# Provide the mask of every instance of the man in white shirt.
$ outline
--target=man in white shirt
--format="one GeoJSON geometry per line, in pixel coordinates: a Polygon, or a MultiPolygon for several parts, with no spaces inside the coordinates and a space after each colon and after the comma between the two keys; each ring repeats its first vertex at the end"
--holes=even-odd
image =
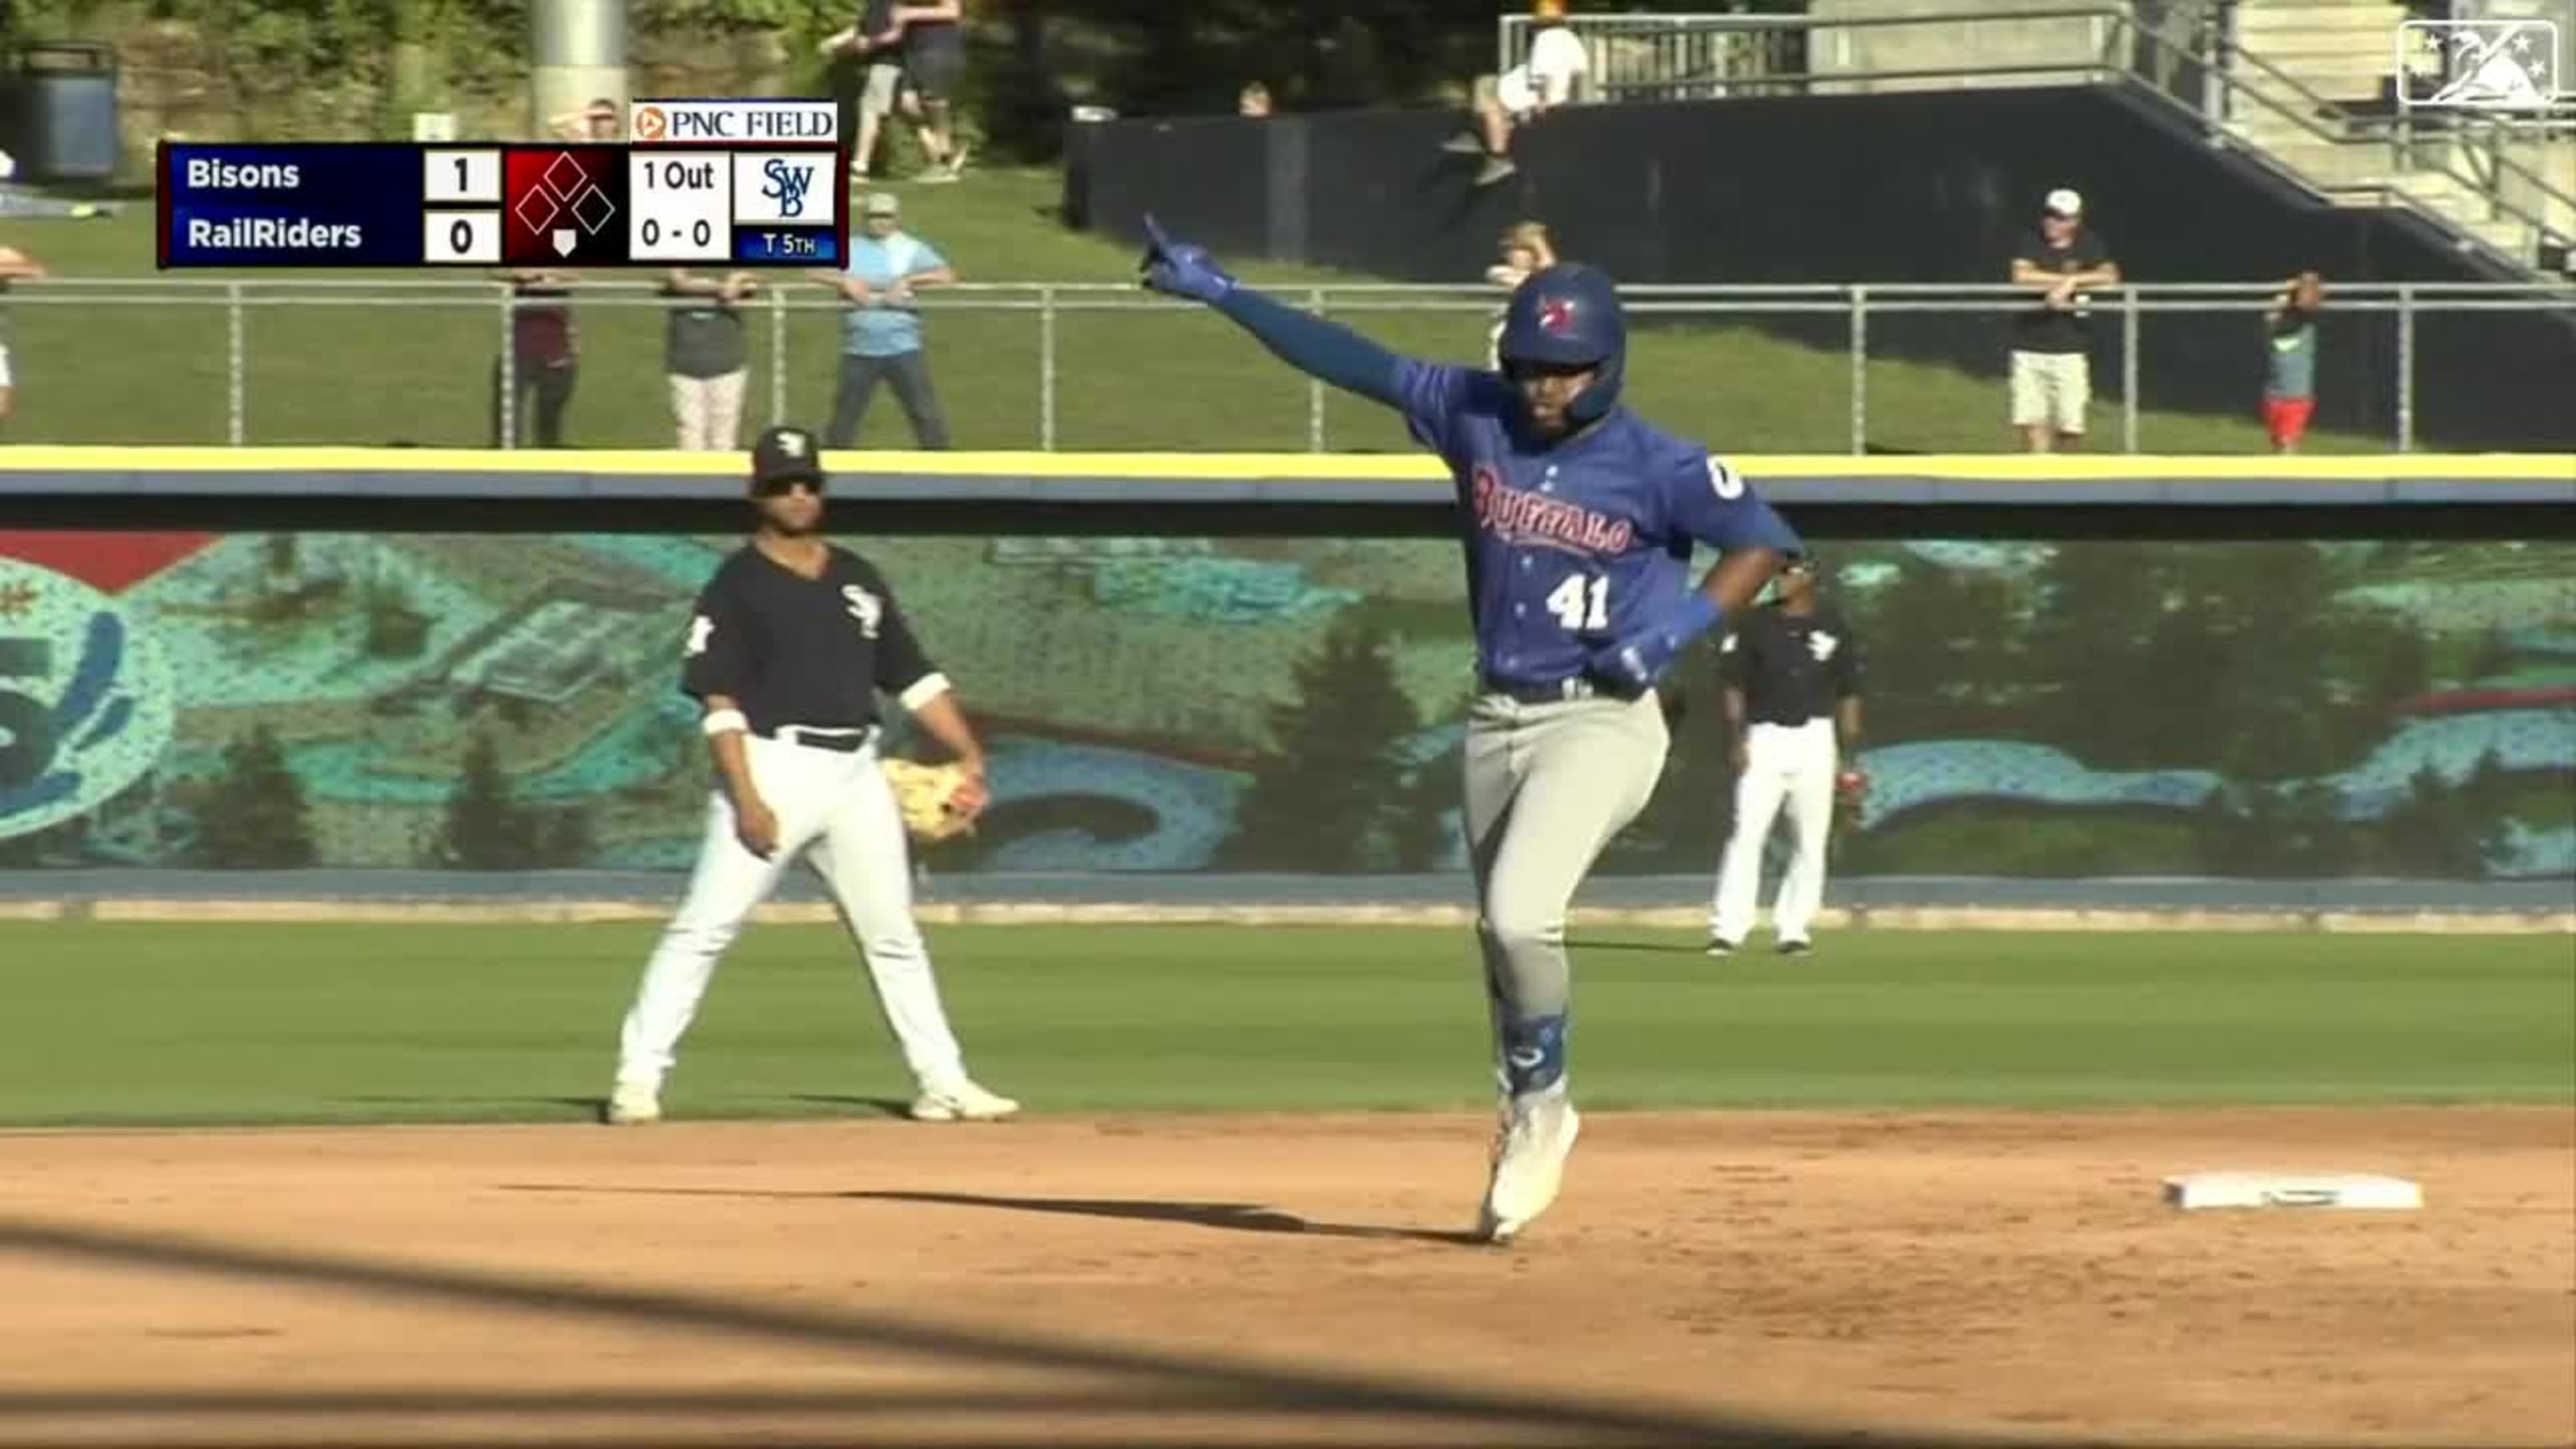
{"type": "Polygon", "coordinates": [[[1460,132],[1443,146],[1452,153],[1483,156],[1474,184],[1487,187],[1513,174],[1516,169],[1508,154],[1512,131],[1575,99],[1578,85],[1588,70],[1588,56],[1582,43],[1565,24],[1566,0],[1533,0],[1533,40],[1525,62],[1497,76],[1479,76],[1474,89],[1475,129],[1460,132]]]}

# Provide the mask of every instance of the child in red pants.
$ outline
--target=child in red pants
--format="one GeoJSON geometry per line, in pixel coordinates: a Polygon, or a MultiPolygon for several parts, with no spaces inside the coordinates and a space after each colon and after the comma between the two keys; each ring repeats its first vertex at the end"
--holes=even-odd
{"type": "Polygon", "coordinates": [[[2289,281],[2265,315],[2268,349],[2262,414],[2275,453],[2295,453],[2313,415],[2316,348],[2315,316],[2321,304],[2321,284],[2316,271],[2304,271],[2289,281]]]}

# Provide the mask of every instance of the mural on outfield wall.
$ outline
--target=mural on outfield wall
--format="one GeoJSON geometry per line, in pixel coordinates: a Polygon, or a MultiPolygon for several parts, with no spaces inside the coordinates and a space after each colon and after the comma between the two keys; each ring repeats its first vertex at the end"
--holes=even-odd
{"type": "MultiPolygon", "coordinates": [[[[1835,547],[1831,585],[1867,648],[1870,804],[1837,843],[1844,874],[2554,877],[2576,873],[2576,546],[2536,544],[2003,544],[1871,542],[1835,547]]],[[[674,673],[688,602],[735,538],[0,533],[0,866],[682,869],[690,860],[707,767],[674,673]]],[[[1469,662],[1455,549],[1436,542],[1021,538],[867,540],[992,744],[996,803],[979,834],[930,856],[938,871],[1400,871],[1462,869],[1455,789],[1469,662]]],[[[1729,812],[1710,647],[1682,666],[1677,747],[1653,806],[1612,850],[1616,873],[1709,870],[1729,812]]]]}

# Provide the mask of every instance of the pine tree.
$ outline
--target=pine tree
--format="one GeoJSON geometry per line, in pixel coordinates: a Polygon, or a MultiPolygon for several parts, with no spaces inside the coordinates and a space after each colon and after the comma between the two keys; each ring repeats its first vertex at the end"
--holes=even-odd
{"type": "Polygon", "coordinates": [[[2508,633],[2500,627],[2491,627],[2481,633],[2468,662],[2463,684],[2472,686],[2510,674],[2518,663],[2518,654],[2508,633]]]}
{"type": "Polygon", "coordinates": [[[2429,878],[2474,878],[2483,875],[2486,840],[2463,792],[2453,787],[2429,762],[2412,775],[2406,797],[2381,820],[2382,852],[2397,872],[2429,878]]]}
{"type": "Polygon", "coordinates": [[[264,723],[225,746],[222,772],[196,813],[197,835],[194,854],[199,864],[228,869],[292,869],[313,865],[317,852],[304,791],[273,728],[264,723]]]}
{"type": "Polygon", "coordinates": [[[2153,632],[2163,621],[2167,583],[2160,551],[2152,545],[2107,540],[2063,543],[2055,547],[2037,574],[2038,601],[2029,636],[2028,665],[2036,695],[2032,712],[2039,736],[2101,768],[2128,768],[2154,755],[2158,742],[2152,718],[2159,682],[2140,662],[2153,632]]]}
{"type": "Polygon", "coordinates": [[[596,844],[590,809],[586,805],[572,804],[545,812],[538,824],[537,836],[539,841],[535,863],[550,868],[577,868],[587,864],[596,844]]]}
{"type": "Polygon", "coordinates": [[[1437,721],[1425,721],[1425,728],[1441,723],[1458,729],[1458,734],[1439,754],[1413,767],[1388,834],[1394,870],[1409,873],[1424,873],[1439,869],[1457,837],[1449,816],[1461,806],[1465,745],[1463,725],[1474,698],[1474,690],[1463,687],[1437,721]]]}
{"type": "Polygon", "coordinates": [[[2021,627],[2011,586],[2003,579],[1955,571],[1919,558],[1908,558],[1867,616],[1853,620],[1869,651],[1871,733],[1884,738],[1919,738],[2004,732],[2024,723],[2024,711],[2012,701],[2020,660],[2021,627]]]}
{"type": "Polygon", "coordinates": [[[1388,630],[1356,614],[1346,614],[1330,628],[1317,650],[1293,669],[1296,698],[1270,708],[1272,748],[1243,798],[1234,834],[1220,850],[1219,863],[1230,868],[1350,872],[1390,868],[1407,806],[1407,768],[1398,747],[1421,727],[1419,710],[1397,683],[1388,630]]]}
{"type": "Polygon", "coordinates": [[[480,871],[523,870],[536,862],[536,820],[514,802],[495,739],[487,732],[478,729],[470,740],[462,762],[458,784],[449,799],[435,851],[436,863],[447,868],[480,871]]]}
{"type": "Polygon", "coordinates": [[[2433,652],[2430,640],[2411,619],[2382,621],[2365,627],[2356,648],[2368,657],[2363,667],[2365,698],[2382,710],[2431,690],[2433,679],[2433,652]]]}

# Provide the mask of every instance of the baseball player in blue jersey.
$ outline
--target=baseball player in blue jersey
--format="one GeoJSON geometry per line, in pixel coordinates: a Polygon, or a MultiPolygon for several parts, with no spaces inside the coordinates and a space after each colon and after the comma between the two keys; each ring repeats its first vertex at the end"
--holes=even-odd
{"type": "Polygon", "coordinates": [[[1626,329],[1615,287],[1604,273],[1574,264],[1538,270],[1510,298],[1495,372],[1398,357],[1363,336],[1241,286],[1200,247],[1172,242],[1149,216],[1142,279],[1149,289],[1210,304],[1283,359],[1326,382],[1399,410],[1416,440],[1442,457],[1455,478],[1480,685],[1468,719],[1463,812],[1479,905],[1478,926],[1503,1099],[1501,1125],[1477,1232],[1488,1241],[1507,1243],[1554,1201],[1579,1125],[1566,1085],[1570,976],[1563,931],[1571,897],[1607,842],[1644,808],[1660,775],[1669,740],[1654,688],[1680,651],[1751,601],[1800,542],[1732,467],[1700,446],[1659,431],[1619,406],[1626,329]],[[1699,542],[1722,551],[1718,563],[1694,583],[1688,565],[1699,542]]]}

